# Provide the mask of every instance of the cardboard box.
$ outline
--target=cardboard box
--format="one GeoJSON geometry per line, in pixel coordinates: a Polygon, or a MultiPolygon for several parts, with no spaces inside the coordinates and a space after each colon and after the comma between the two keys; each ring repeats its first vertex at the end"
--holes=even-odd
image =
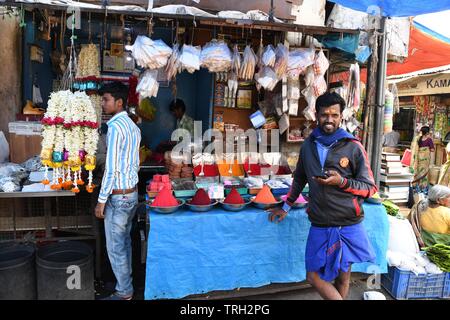
{"type": "Polygon", "coordinates": [[[21,163],[29,159],[34,156],[39,155],[41,151],[41,147],[42,137],[39,135],[19,135],[14,133],[10,133],[9,138],[10,136],[9,146],[10,144],[10,161],[14,163],[21,163]]]}

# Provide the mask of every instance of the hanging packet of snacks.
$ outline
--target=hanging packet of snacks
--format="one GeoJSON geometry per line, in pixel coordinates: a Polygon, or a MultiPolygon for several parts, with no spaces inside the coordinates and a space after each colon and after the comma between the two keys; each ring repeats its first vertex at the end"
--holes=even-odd
{"type": "Polygon", "coordinates": [[[242,62],[241,68],[239,74],[239,78],[243,80],[252,80],[254,75],[257,61],[257,59],[256,55],[252,49],[249,45],[247,45],[244,51],[243,64],[242,62]]]}
{"type": "Polygon", "coordinates": [[[181,68],[179,60],[180,56],[180,53],[179,46],[176,42],[173,47],[171,56],[170,57],[166,66],[165,71],[167,75],[167,80],[169,81],[175,78],[177,74],[177,73],[181,72],[181,68]]]}
{"type": "Polygon", "coordinates": [[[313,93],[317,99],[317,97],[318,97],[327,91],[327,84],[323,76],[317,76],[314,81],[312,85],[313,93]]]}
{"type": "Polygon", "coordinates": [[[316,97],[314,94],[312,86],[309,86],[304,89],[301,92],[307,102],[307,106],[303,112],[304,115],[307,120],[311,121],[315,121],[315,109],[316,97]]]}
{"type": "Polygon", "coordinates": [[[277,45],[276,52],[276,61],[274,66],[274,70],[278,77],[280,78],[284,75],[286,74],[288,63],[288,59],[289,53],[288,48],[284,45],[280,43],[277,45]]]}
{"type": "Polygon", "coordinates": [[[96,44],[89,44],[87,45],[83,45],[78,57],[78,61],[76,74],[76,78],[100,77],[99,50],[96,44]]]}
{"type": "Polygon", "coordinates": [[[314,71],[312,66],[311,66],[306,69],[306,70],[304,78],[305,86],[305,87],[309,87],[313,85],[315,78],[315,76],[314,71]]]}
{"type": "Polygon", "coordinates": [[[197,69],[197,71],[200,70],[200,62],[201,48],[197,46],[196,47],[189,45],[184,44],[182,48],[180,58],[180,64],[183,70],[185,70],[189,72],[190,73],[194,73],[197,69]]]}
{"type": "Polygon", "coordinates": [[[241,55],[238,49],[238,47],[235,43],[233,50],[232,64],[231,69],[232,73],[237,74],[238,74],[241,66],[241,55]]]}
{"type": "Polygon", "coordinates": [[[329,66],[329,62],[324,53],[323,50],[321,50],[316,54],[313,66],[314,70],[314,73],[317,75],[324,75],[326,72],[329,66]]]}
{"type": "Polygon", "coordinates": [[[200,56],[201,66],[207,68],[211,72],[226,72],[230,70],[232,61],[232,54],[227,44],[223,41],[219,41],[214,39],[203,47],[200,56]]]}
{"type": "Polygon", "coordinates": [[[265,49],[262,55],[262,63],[264,66],[273,67],[274,67],[276,60],[276,55],[275,50],[272,45],[268,45],[265,49]]]}
{"type": "Polygon", "coordinates": [[[161,40],[153,40],[145,36],[139,35],[136,39],[135,43],[131,46],[126,46],[126,49],[132,51],[132,55],[136,62],[140,67],[151,69],[158,69],[166,66],[168,60],[172,53],[172,49],[168,46],[161,40]]]}
{"type": "Polygon", "coordinates": [[[300,74],[304,73],[307,68],[314,63],[315,52],[314,48],[301,48],[289,52],[287,73],[290,78],[298,78],[300,74]]]}
{"type": "Polygon", "coordinates": [[[146,70],[142,75],[137,86],[136,91],[139,92],[141,99],[143,99],[149,97],[156,97],[159,89],[159,84],[157,80],[158,76],[158,70],[146,70]]]}
{"type": "Polygon", "coordinates": [[[255,76],[255,80],[265,89],[271,91],[274,89],[280,79],[277,76],[273,69],[269,67],[263,67],[255,76]]]}

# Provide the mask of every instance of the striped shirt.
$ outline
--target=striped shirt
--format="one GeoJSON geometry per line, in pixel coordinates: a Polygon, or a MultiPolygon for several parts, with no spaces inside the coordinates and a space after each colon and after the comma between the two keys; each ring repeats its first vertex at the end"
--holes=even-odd
{"type": "Polygon", "coordinates": [[[126,112],[122,111],[111,118],[107,123],[108,127],[107,138],[107,150],[105,170],[98,200],[99,203],[106,203],[107,199],[114,189],[130,189],[135,187],[138,182],[139,160],[139,149],[141,138],[140,130],[128,116],[126,112]]]}

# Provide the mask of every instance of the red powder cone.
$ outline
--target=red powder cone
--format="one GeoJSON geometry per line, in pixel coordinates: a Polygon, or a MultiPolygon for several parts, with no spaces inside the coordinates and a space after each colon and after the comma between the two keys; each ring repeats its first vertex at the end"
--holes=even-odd
{"type": "Polygon", "coordinates": [[[270,188],[266,185],[263,186],[263,187],[258,193],[254,201],[258,203],[270,204],[273,203],[277,202],[277,201],[271,192],[270,188]]]}
{"type": "Polygon", "coordinates": [[[172,195],[172,191],[167,188],[163,188],[157,195],[151,206],[156,207],[168,207],[177,206],[178,202],[176,198],[172,195]]]}
{"type": "Polygon", "coordinates": [[[231,204],[244,204],[245,202],[244,200],[239,193],[235,188],[232,188],[231,192],[230,192],[226,198],[225,197],[224,203],[231,204]]]}
{"type": "Polygon", "coordinates": [[[202,188],[200,188],[196,193],[192,199],[190,203],[190,204],[197,205],[209,205],[211,202],[211,200],[206,191],[202,188]]]}

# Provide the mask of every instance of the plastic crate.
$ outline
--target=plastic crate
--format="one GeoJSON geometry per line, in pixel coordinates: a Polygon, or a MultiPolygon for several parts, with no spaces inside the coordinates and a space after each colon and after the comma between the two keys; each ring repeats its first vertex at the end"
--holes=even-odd
{"type": "Polygon", "coordinates": [[[450,273],[416,275],[409,271],[404,271],[394,267],[388,267],[388,274],[383,274],[381,278],[381,284],[395,299],[420,299],[443,298],[450,298],[450,273]]]}

